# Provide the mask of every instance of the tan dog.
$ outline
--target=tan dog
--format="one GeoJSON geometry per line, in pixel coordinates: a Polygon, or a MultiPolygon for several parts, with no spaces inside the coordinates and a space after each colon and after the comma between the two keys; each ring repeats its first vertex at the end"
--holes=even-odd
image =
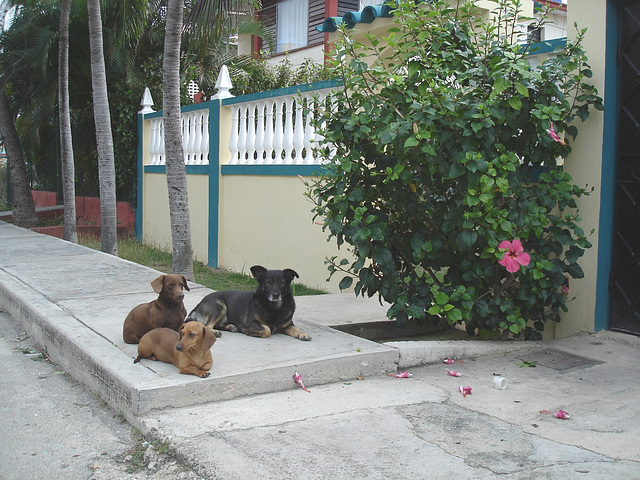
{"type": "Polygon", "coordinates": [[[154,329],[163,327],[178,331],[182,325],[187,313],[183,302],[185,289],[190,290],[184,276],[175,274],[169,274],[160,276],[151,282],[153,290],[159,294],[157,299],[151,302],[139,305],[133,308],[125,319],[123,327],[123,340],[129,344],[137,344],[143,335],[154,329]]]}
{"type": "Polygon", "coordinates": [[[213,363],[210,349],[217,340],[212,330],[197,321],[183,325],[179,333],[167,328],[160,328],[152,330],[142,337],[138,346],[138,356],[133,363],[137,363],[142,359],[148,359],[170,363],[178,367],[181,374],[191,374],[204,378],[210,376],[209,371],[213,363]]]}

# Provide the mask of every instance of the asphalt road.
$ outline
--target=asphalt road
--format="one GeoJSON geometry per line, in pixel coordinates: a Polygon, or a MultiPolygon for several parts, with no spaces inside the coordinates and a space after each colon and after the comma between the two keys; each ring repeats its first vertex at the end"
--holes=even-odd
{"type": "Polygon", "coordinates": [[[0,312],[0,436],[0,476],[3,480],[46,479],[138,480],[201,479],[194,471],[173,456],[162,444],[146,442],[125,420],[81,384],[77,383],[46,357],[46,353],[37,349],[34,342],[6,312],[0,312]]]}

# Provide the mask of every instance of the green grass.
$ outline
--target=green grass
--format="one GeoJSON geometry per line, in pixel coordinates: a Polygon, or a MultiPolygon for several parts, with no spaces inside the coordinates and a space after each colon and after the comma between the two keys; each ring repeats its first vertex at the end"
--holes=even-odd
{"type": "MultiPolygon", "coordinates": [[[[257,284],[255,279],[251,276],[240,273],[236,273],[221,269],[214,269],[200,262],[194,261],[194,268],[195,282],[214,290],[232,290],[251,291],[255,290],[257,284]]],[[[120,237],[118,241],[118,257],[165,272],[172,272],[172,254],[159,249],[141,244],[134,237],[120,237]]],[[[318,295],[327,293],[326,291],[315,289],[299,283],[293,283],[292,288],[294,295],[318,295]]],[[[100,240],[94,237],[84,236],[79,236],[79,243],[92,249],[100,250],[100,240]]]]}

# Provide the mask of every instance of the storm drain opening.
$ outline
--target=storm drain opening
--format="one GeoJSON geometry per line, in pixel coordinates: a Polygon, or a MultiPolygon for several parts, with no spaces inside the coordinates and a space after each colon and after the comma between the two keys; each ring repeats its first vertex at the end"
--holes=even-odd
{"type": "Polygon", "coordinates": [[[579,367],[583,368],[603,363],[589,358],[552,349],[544,349],[526,355],[526,357],[521,358],[521,360],[533,363],[537,366],[542,366],[559,371],[565,371],[579,367]]]}
{"type": "Polygon", "coordinates": [[[382,343],[393,341],[449,340],[471,340],[472,338],[464,331],[449,325],[446,319],[441,319],[436,322],[410,322],[400,325],[394,320],[346,324],[333,326],[331,328],[356,336],[377,342],[382,343]]]}

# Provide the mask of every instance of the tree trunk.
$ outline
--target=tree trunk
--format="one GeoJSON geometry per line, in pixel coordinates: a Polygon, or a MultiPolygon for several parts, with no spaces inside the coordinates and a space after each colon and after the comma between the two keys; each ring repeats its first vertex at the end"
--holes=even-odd
{"type": "Polygon", "coordinates": [[[13,219],[16,225],[27,228],[37,226],[41,223],[36,213],[30,186],[29,181],[28,174],[17,132],[15,128],[14,120],[6,93],[3,90],[0,94],[0,137],[3,140],[8,160],[8,169],[13,196],[13,219]]]}
{"type": "Polygon", "coordinates": [[[58,95],[60,140],[62,164],[62,177],[64,201],[64,222],[63,239],[76,243],[78,242],[76,223],[75,184],[75,174],[69,102],[69,21],[71,5],[71,0],[61,0],[59,28],[59,72],[58,95]]]}
{"type": "Polygon", "coordinates": [[[194,280],[193,267],[193,261],[186,173],[183,150],[180,105],[180,81],[179,76],[181,35],[183,19],[183,0],[169,0],[167,9],[163,67],[163,89],[164,141],[166,161],[166,174],[167,180],[173,251],[173,272],[181,274],[190,280],[194,280]]]}
{"type": "Polygon", "coordinates": [[[113,142],[108,98],[104,57],[100,5],[99,0],[87,0],[88,19],[90,36],[90,46],[94,115],[98,157],[98,166],[101,212],[101,251],[117,256],[117,231],[115,171],[113,142]]]}

